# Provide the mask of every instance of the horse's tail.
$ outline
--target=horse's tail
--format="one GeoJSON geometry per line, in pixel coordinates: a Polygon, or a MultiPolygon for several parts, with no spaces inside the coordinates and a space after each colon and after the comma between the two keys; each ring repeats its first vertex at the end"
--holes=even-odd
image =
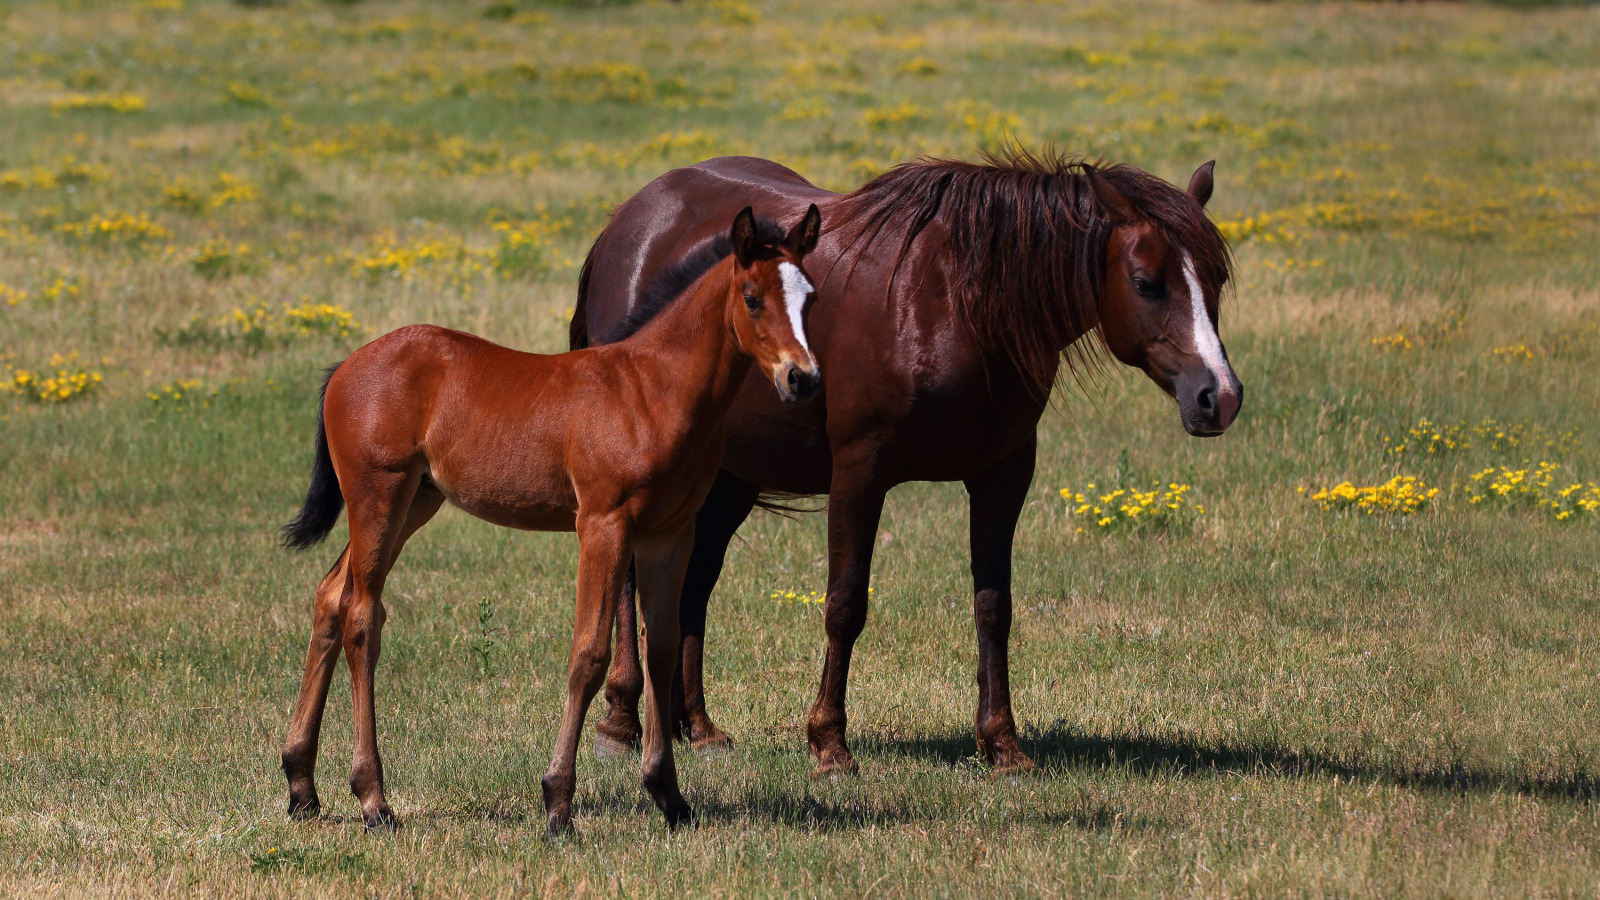
{"type": "Polygon", "coordinates": [[[344,500],[328,448],[323,410],[329,380],[338,368],[337,364],[327,369],[319,398],[315,443],[315,455],[311,480],[304,503],[297,517],[282,529],[284,547],[299,550],[307,549],[324,540],[334,527],[344,505],[344,500]]]}
{"type": "Polygon", "coordinates": [[[569,350],[583,349],[590,344],[586,312],[592,272],[599,242],[604,235],[604,230],[591,247],[580,272],[577,294],[571,321],[569,325],[569,350]]]}

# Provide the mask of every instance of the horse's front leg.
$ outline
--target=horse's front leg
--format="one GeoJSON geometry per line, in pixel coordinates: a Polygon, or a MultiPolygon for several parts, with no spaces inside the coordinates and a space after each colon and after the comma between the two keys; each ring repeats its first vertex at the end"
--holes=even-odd
{"type": "Polygon", "coordinates": [[[636,554],[646,669],[643,767],[643,784],[672,829],[690,820],[691,810],[680,793],[673,752],[673,712],[671,698],[673,680],[679,657],[679,598],[694,543],[694,521],[676,533],[640,542],[636,554]]]}
{"type": "Polygon", "coordinates": [[[674,727],[685,731],[691,746],[698,750],[729,746],[733,742],[711,719],[706,710],[703,676],[704,641],[708,604],[723,567],[729,544],[741,524],[747,519],[759,496],[759,488],[723,469],[695,518],[693,548],[684,577],[679,606],[681,657],[674,692],[674,727]]]}
{"type": "Polygon", "coordinates": [[[552,836],[570,828],[572,799],[575,787],[575,756],[587,708],[603,681],[611,652],[611,635],[617,604],[632,554],[631,523],[621,511],[609,511],[603,515],[581,515],[577,527],[580,551],[573,639],[568,662],[568,688],[555,749],[541,786],[552,836]]]}
{"type": "Polygon", "coordinates": [[[1001,772],[1035,769],[1035,765],[1019,746],[1011,705],[1008,659],[1009,634],[1012,622],[1011,571],[1013,536],[1033,476],[1036,445],[1031,439],[1023,450],[981,476],[965,481],[970,498],[970,539],[974,585],[974,613],[978,642],[978,702],[975,719],[975,733],[980,752],[1001,772]]]}
{"type": "Polygon", "coordinates": [[[875,481],[869,459],[866,464],[847,465],[836,455],[829,504],[829,584],[823,618],[828,644],[818,695],[807,719],[809,749],[817,761],[814,777],[857,771],[858,767],[846,745],[846,693],[852,649],[866,622],[871,559],[887,488],[875,481]]]}

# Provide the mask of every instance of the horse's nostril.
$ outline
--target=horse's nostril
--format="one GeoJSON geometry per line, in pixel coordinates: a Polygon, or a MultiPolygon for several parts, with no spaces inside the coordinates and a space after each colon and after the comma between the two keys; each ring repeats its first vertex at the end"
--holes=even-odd
{"type": "Polygon", "coordinates": [[[1196,399],[1197,404],[1202,412],[1209,416],[1215,412],[1216,408],[1216,390],[1211,387],[1206,387],[1199,392],[1196,399]]]}
{"type": "Polygon", "coordinates": [[[787,385],[791,392],[799,393],[801,389],[802,379],[802,374],[797,368],[792,367],[788,370],[787,377],[787,385]]]}

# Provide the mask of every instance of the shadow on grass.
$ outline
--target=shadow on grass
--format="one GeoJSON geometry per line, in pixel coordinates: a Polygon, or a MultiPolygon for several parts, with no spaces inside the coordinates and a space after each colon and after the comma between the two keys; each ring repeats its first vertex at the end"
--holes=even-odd
{"type": "MultiPolygon", "coordinates": [[[[1511,793],[1541,798],[1593,800],[1600,796],[1600,781],[1581,764],[1569,776],[1551,777],[1476,770],[1455,762],[1431,770],[1346,761],[1315,753],[1269,745],[1241,746],[1165,738],[1119,737],[1079,734],[1059,722],[1044,729],[1025,729],[1020,743],[1048,777],[1051,771],[1091,768],[1123,770],[1138,776],[1207,776],[1229,772],[1254,777],[1297,778],[1341,778],[1355,781],[1385,783],[1412,789],[1456,793],[1511,793]]],[[[970,732],[955,735],[907,739],[862,740],[860,747],[874,751],[935,760],[951,765],[970,764],[977,748],[970,732]]]]}

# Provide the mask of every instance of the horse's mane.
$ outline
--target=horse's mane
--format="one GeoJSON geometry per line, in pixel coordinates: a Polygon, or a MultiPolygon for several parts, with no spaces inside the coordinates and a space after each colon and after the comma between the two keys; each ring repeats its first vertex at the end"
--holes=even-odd
{"type": "Polygon", "coordinates": [[[985,154],[980,163],[928,158],[897,166],[841,199],[839,206],[845,220],[854,257],[871,250],[880,234],[898,234],[902,243],[893,256],[891,287],[918,236],[931,224],[941,225],[951,241],[948,278],[955,310],[991,359],[1006,360],[1041,397],[1049,393],[1065,347],[1068,372],[1095,364],[1100,343],[1073,342],[1096,327],[1111,222],[1084,174],[1091,166],[1177,247],[1188,251],[1209,294],[1219,292],[1231,275],[1231,257],[1225,240],[1197,201],[1184,190],[1127,164],[1106,166],[1052,151],[1036,153],[1014,148],[985,154]]]}
{"type": "MultiPolygon", "coordinates": [[[[599,344],[611,343],[625,339],[638,331],[722,260],[732,254],[732,246],[728,231],[723,229],[716,237],[660,271],[649,284],[642,300],[603,334],[599,344]]],[[[781,226],[771,220],[756,218],[757,240],[767,246],[782,244],[787,234],[781,226]]]]}

